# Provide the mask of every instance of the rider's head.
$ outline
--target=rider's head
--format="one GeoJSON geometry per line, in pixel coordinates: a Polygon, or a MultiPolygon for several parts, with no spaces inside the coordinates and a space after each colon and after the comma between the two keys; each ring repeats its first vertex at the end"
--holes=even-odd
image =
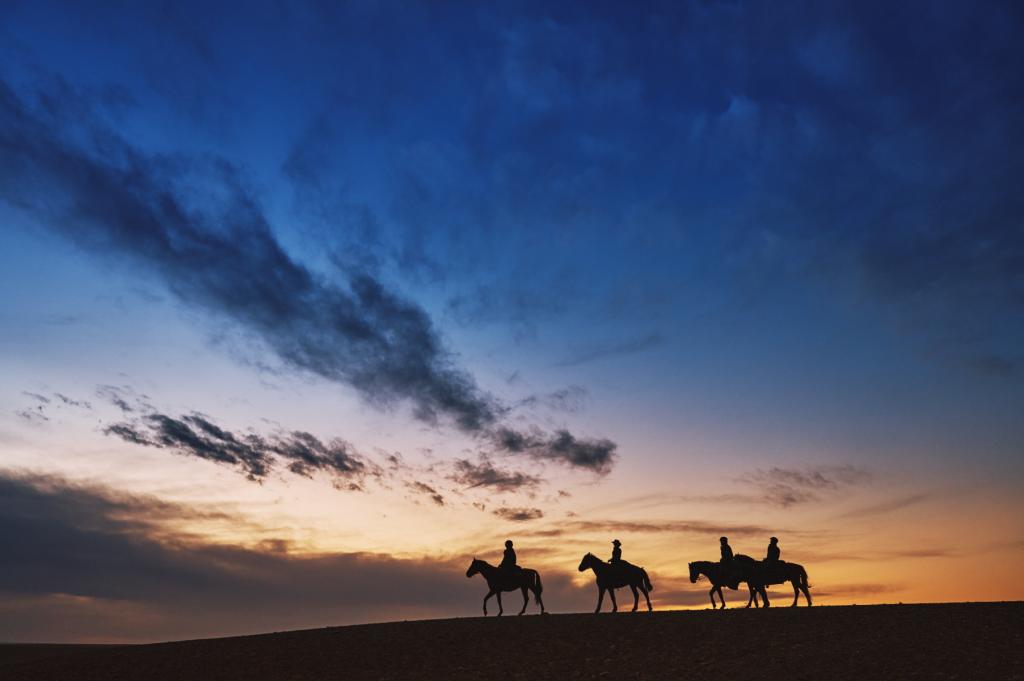
{"type": "Polygon", "coordinates": [[[612,542],[614,546],[620,546],[621,544],[621,543],[618,539],[614,539],[612,542]]]}
{"type": "Polygon", "coordinates": [[[771,544],[775,544],[778,542],[778,538],[773,536],[773,537],[770,538],[770,542],[771,544]]]}
{"type": "Polygon", "coordinates": [[[729,541],[728,540],[727,537],[723,536],[724,537],[720,537],[720,543],[725,544],[729,541]]]}
{"type": "Polygon", "coordinates": [[[506,548],[512,548],[513,544],[514,543],[510,540],[506,540],[505,543],[506,548]]]}

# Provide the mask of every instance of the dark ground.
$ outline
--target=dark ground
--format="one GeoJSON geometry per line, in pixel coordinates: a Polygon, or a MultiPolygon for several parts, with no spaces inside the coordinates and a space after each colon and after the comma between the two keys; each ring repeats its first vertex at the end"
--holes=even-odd
{"type": "Polygon", "coordinates": [[[0,646],[0,679],[15,681],[138,680],[142,681],[368,679],[729,679],[838,679],[1024,679],[1024,602],[1007,603],[859,606],[680,612],[455,619],[354,626],[252,636],[121,647],[0,646]]]}

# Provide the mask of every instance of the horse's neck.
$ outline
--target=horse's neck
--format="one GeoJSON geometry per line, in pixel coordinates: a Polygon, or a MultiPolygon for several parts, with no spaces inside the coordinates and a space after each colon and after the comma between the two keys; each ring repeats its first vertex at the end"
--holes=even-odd
{"type": "Polygon", "coordinates": [[[498,570],[498,568],[486,562],[481,560],[479,567],[480,572],[486,577],[484,578],[494,575],[498,570]]]}
{"type": "Polygon", "coordinates": [[[595,556],[592,556],[592,560],[590,566],[596,574],[602,573],[609,566],[605,563],[595,556]]]}
{"type": "Polygon", "coordinates": [[[710,561],[701,561],[696,564],[699,571],[703,572],[704,574],[709,576],[714,573],[717,573],[718,564],[710,561]]]}

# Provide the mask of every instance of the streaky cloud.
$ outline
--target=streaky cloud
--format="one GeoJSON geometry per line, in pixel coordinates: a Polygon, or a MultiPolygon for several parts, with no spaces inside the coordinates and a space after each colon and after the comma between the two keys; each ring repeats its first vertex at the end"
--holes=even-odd
{"type": "MultiPolygon", "coordinates": [[[[61,83],[47,91],[22,94],[0,80],[0,145],[6,162],[0,167],[0,198],[88,252],[127,263],[158,277],[179,300],[234,323],[239,329],[261,340],[287,367],[354,388],[365,400],[379,408],[408,403],[415,418],[430,424],[448,422],[472,436],[491,440],[509,408],[479,386],[445,345],[425,309],[392,291],[367,270],[352,266],[341,283],[319,276],[284,251],[242,169],[225,159],[149,153],[129,143],[104,123],[89,97],[61,83]]],[[[604,473],[610,468],[615,445],[609,441],[582,441],[561,430],[546,448],[532,448],[529,454],[604,473]]],[[[104,387],[100,393],[126,411],[131,406],[117,388],[104,387]]],[[[164,423],[166,439],[189,437],[175,422],[164,423]]],[[[248,462],[250,475],[261,477],[258,458],[248,462]]],[[[208,457],[223,458],[223,449],[202,452],[208,457]]],[[[233,455],[236,459],[247,453],[242,445],[233,455]]],[[[296,452],[296,465],[301,468],[302,453],[296,452]]]]}
{"type": "Polygon", "coordinates": [[[279,461],[293,474],[309,477],[318,472],[326,472],[335,479],[335,486],[341,488],[337,481],[345,480],[347,489],[361,489],[361,481],[368,475],[381,475],[378,467],[365,461],[346,441],[335,439],[326,443],[309,433],[300,431],[264,436],[253,433],[238,435],[219,426],[203,414],[191,413],[178,418],[154,412],[133,421],[113,423],[105,427],[103,432],[132,444],[171,450],[178,454],[232,466],[254,481],[263,481],[279,461]]]}
{"type": "MultiPolygon", "coordinates": [[[[0,579],[5,597],[0,600],[0,639],[8,641],[110,640],[151,641],[317,627],[407,617],[458,616],[479,601],[479,586],[463,576],[469,559],[401,558],[385,553],[333,553],[311,554],[294,551],[288,541],[270,539],[251,547],[221,543],[178,530],[182,521],[199,520],[234,523],[240,519],[203,506],[187,506],[144,495],[129,495],[105,486],[47,475],[0,470],[0,534],[4,539],[4,558],[0,563],[0,579]]],[[[567,573],[545,572],[545,592],[569,609],[583,609],[590,601],[590,593],[573,585],[567,573]]]]}
{"type": "Polygon", "coordinates": [[[560,367],[571,367],[611,357],[635,354],[652,348],[664,343],[665,339],[661,333],[655,332],[634,339],[598,346],[577,353],[556,363],[560,367]]]}
{"type": "Polygon", "coordinates": [[[518,522],[526,522],[542,518],[544,515],[541,509],[524,507],[502,507],[493,510],[492,514],[509,521],[518,522]]]}
{"type": "Polygon", "coordinates": [[[577,438],[565,430],[556,430],[553,435],[548,436],[538,430],[522,431],[500,426],[493,434],[493,441],[498,451],[514,454],[525,454],[537,460],[566,464],[571,467],[588,470],[600,475],[607,474],[612,468],[617,457],[617,444],[607,439],[595,439],[577,438]]]}
{"type": "Polygon", "coordinates": [[[465,459],[460,459],[455,461],[453,474],[449,478],[457,483],[469,488],[477,488],[484,487],[496,492],[513,492],[537,487],[541,482],[540,478],[520,472],[514,472],[498,468],[486,460],[478,464],[465,459]]]}

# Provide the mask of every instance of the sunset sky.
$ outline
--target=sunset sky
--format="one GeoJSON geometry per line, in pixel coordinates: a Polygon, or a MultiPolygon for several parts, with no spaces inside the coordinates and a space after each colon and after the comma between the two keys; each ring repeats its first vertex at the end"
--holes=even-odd
{"type": "MultiPolygon", "coordinates": [[[[759,2],[571,3],[253,2],[240,12],[209,2],[14,2],[0,7],[0,641],[149,641],[411,618],[477,616],[486,584],[464,573],[474,555],[497,564],[505,538],[515,540],[520,564],[540,570],[550,611],[589,611],[597,600],[592,575],[575,570],[586,551],[608,558],[613,538],[652,576],[655,608],[708,607],[707,582],[689,583],[687,561],[718,559],[718,536],[759,559],[774,534],[785,558],[805,565],[818,604],[1023,599],[1024,529],[1024,14],[1014,2],[759,2]]],[[[770,590],[778,606],[791,602],[786,586],[770,590]]]]}

